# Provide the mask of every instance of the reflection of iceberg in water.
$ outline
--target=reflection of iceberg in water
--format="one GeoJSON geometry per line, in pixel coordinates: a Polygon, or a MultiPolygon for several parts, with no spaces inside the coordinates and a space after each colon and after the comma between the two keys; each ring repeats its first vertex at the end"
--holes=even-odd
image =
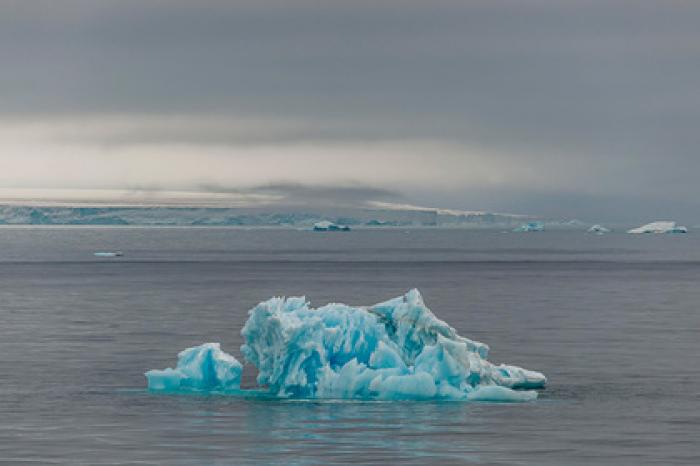
{"type": "Polygon", "coordinates": [[[672,221],[657,221],[635,228],[628,230],[628,233],[634,234],[665,233],[687,233],[688,231],[686,227],[676,225],[676,222],[672,221]]]}
{"type": "MultiPolygon", "coordinates": [[[[486,360],[488,349],[486,345],[460,336],[446,323],[436,318],[424,304],[419,291],[413,290],[405,295],[367,308],[332,304],[316,309],[310,308],[304,298],[274,298],[261,303],[250,311],[250,316],[242,331],[246,343],[240,348],[246,360],[258,368],[258,385],[266,387],[267,393],[280,397],[346,399],[443,399],[485,401],[525,401],[535,399],[538,393],[531,389],[543,387],[546,381],[543,374],[513,366],[491,364],[486,360]]],[[[234,358],[220,351],[218,345],[208,344],[182,351],[177,368],[146,373],[150,390],[226,392],[239,391],[240,366],[234,358]]]]}

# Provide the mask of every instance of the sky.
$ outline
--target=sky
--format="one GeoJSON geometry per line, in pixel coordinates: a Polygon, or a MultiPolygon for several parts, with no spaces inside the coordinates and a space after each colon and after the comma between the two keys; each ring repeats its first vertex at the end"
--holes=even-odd
{"type": "Polygon", "coordinates": [[[144,196],[178,192],[177,200],[234,193],[247,200],[271,195],[309,203],[385,201],[469,210],[485,210],[600,221],[650,221],[658,218],[700,223],[700,1],[584,0],[365,1],[247,0],[238,1],[124,0],[0,0],[0,203],[3,198],[60,198],[66,192],[110,192],[144,196]]]}

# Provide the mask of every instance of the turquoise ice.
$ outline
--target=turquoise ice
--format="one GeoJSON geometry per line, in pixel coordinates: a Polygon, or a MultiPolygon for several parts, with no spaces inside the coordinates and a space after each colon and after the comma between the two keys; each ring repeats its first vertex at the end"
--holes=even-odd
{"type": "MultiPolygon", "coordinates": [[[[426,307],[418,290],[413,289],[403,296],[369,307],[354,307],[343,304],[331,304],[315,309],[302,297],[274,298],[259,304],[249,312],[249,318],[242,330],[245,343],[241,348],[245,361],[257,367],[257,383],[274,396],[289,398],[365,399],[397,400],[402,399],[440,399],[478,401],[527,401],[537,398],[536,389],[544,386],[547,378],[541,373],[507,365],[495,365],[487,361],[489,346],[460,336],[451,326],[439,319],[426,307]]],[[[239,368],[236,359],[220,351],[218,345],[208,344],[181,352],[177,368],[147,372],[149,388],[153,390],[183,390],[225,391],[239,388],[240,370],[220,370],[225,374],[237,374],[232,377],[220,376],[217,367],[239,368]],[[201,370],[197,364],[208,365],[201,370]]]]}
{"type": "Polygon", "coordinates": [[[219,343],[206,343],[199,346],[186,349],[179,353],[176,369],[169,368],[162,370],[151,370],[145,373],[149,389],[164,391],[190,391],[199,390],[210,391],[215,390],[220,391],[239,390],[242,371],[242,366],[238,360],[220,349],[219,343]]]}
{"type": "Polygon", "coordinates": [[[545,227],[543,222],[535,221],[537,222],[532,222],[526,223],[514,229],[513,232],[539,232],[544,231],[545,227]]]}

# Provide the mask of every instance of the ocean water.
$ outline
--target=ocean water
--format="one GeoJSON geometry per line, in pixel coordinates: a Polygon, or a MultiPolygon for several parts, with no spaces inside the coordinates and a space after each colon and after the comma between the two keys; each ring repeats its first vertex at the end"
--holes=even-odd
{"type": "MultiPolygon", "coordinates": [[[[600,236],[575,231],[516,234],[493,231],[433,230],[383,230],[324,233],[300,231],[193,228],[40,228],[0,227],[0,464],[166,464],[171,465],[380,463],[389,464],[612,464],[700,464],[700,234],[635,236],[620,233],[600,236]],[[396,296],[417,286],[434,313],[466,336],[489,343],[492,361],[512,363],[546,373],[550,383],[536,402],[520,404],[429,402],[282,401],[204,396],[157,395],[145,391],[144,370],[173,366],[180,349],[212,340],[239,358],[240,332],[251,306],[274,295],[305,295],[316,306],[333,300],[362,306],[396,296]],[[121,258],[95,258],[94,251],[123,250],[121,258]]],[[[244,384],[253,385],[255,374],[248,366],[244,372],[244,384]]]]}

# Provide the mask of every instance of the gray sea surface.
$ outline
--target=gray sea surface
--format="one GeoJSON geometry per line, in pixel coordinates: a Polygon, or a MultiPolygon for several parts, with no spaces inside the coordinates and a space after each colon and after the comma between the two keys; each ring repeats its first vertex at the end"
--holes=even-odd
{"type": "MultiPolygon", "coordinates": [[[[180,228],[0,227],[0,464],[156,464],[181,465],[276,464],[440,464],[579,465],[700,464],[700,234],[638,236],[616,233],[599,236],[572,230],[517,234],[491,230],[364,230],[324,233],[308,231],[180,228]],[[241,330],[251,306],[274,295],[304,295],[316,306],[332,301],[365,306],[399,295],[414,287],[421,290],[428,306],[461,334],[491,345],[490,361],[505,362],[544,372],[550,381],[535,403],[304,401],[150,394],[145,388],[144,370],[174,366],[179,350],[211,340],[240,359],[241,330]],[[97,258],[94,251],[123,251],[123,257],[97,258]]],[[[245,367],[244,383],[254,385],[254,370],[245,367]]]]}

